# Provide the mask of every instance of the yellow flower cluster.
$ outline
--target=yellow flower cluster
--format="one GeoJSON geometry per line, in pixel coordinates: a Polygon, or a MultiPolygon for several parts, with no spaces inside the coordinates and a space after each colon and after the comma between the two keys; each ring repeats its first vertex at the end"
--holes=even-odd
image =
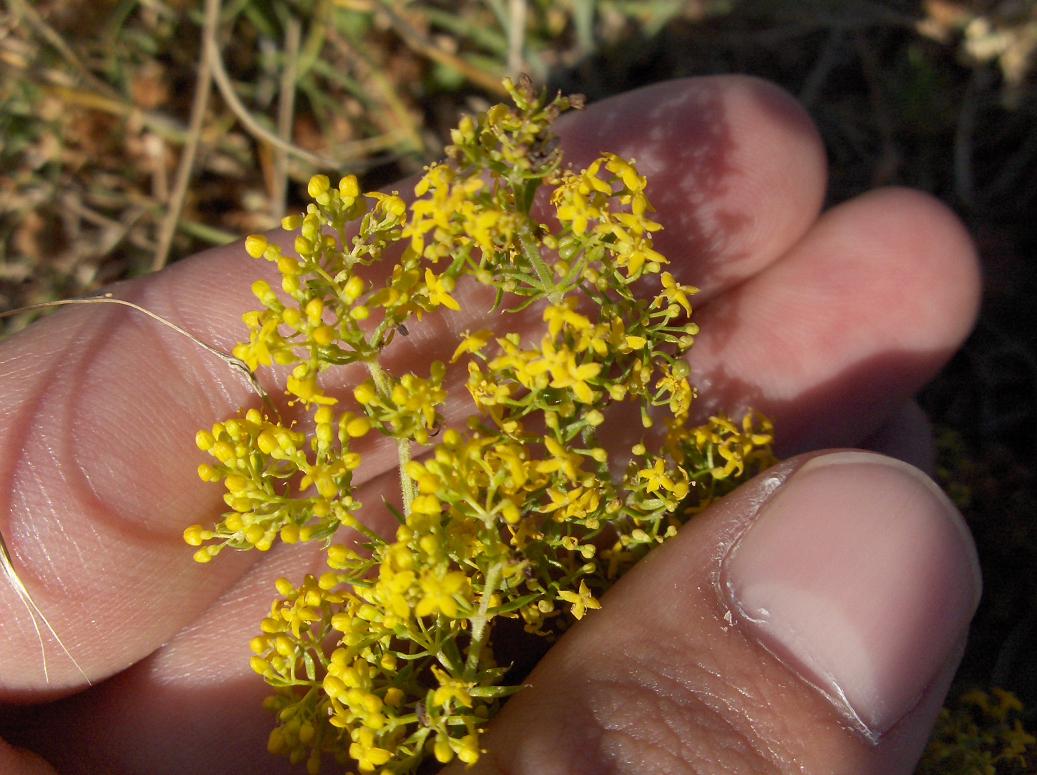
{"type": "Polygon", "coordinates": [[[663,227],[645,216],[652,209],[644,192],[648,181],[637,172],[633,164],[613,154],[605,154],[581,172],[566,171],[554,191],[552,198],[558,220],[569,228],[571,234],[560,240],[558,246],[564,257],[575,247],[581,250],[604,249],[611,258],[611,263],[625,270],[626,279],[633,282],[646,270],[655,274],[667,260],[652,247],[650,235],[663,227]]]}
{"type": "Polygon", "coordinates": [[[352,496],[352,477],[361,457],[350,449],[351,440],[367,435],[371,427],[368,418],[345,411],[336,416],[329,406],[320,406],[314,414],[313,432],[308,435],[268,419],[257,409],[249,409],[243,416],[214,424],[211,429],[197,432],[196,445],[215,460],[198,466],[198,476],[204,481],[222,482],[226,490],[224,501],[230,510],[212,530],[195,523],[184,530],[184,542],[196,547],[195,560],[209,563],[224,548],[269,550],[277,539],[287,543],[327,538],[343,525],[356,527],[354,514],[361,505],[352,496]]]}
{"type": "Polygon", "coordinates": [[[693,287],[679,283],[651,242],[661,225],[652,220],[646,181],[632,161],[606,153],[582,171],[565,168],[549,124],[580,100],[560,96],[548,101],[527,83],[507,84],[514,101],[461,121],[444,163],[428,167],[408,201],[396,193],[361,193],[355,177],[311,179],[307,211],[282,223],[295,237],[291,253],[261,235],[246,240],[247,254],[275,264],[281,277],[279,291],[259,280],[252,289],[262,308],[243,317],[250,337],[234,351],[251,367],[287,366],[286,393],[305,418],[292,424],[253,408],[198,434],[198,446],[215,460],[199,468],[201,479],[224,484],[228,511],[213,526],[192,525],[183,535],[204,563],[225,548],[269,550],[275,542],[324,541],[329,571],[295,586],[285,579],[253,645],[252,667],[276,692],[267,703],[277,720],[268,747],[315,772],[329,758],[365,773],[413,773],[425,760],[475,762],[486,722],[522,681],[496,649],[495,633],[513,625],[538,638],[552,639],[601,605],[599,597],[618,576],[713,499],[772,462],[770,425],[751,413],[737,423],[719,416],[696,428],[689,424],[695,396],[685,355],[699,330],[691,320],[693,287]],[[391,438],[398,451],[402,509],[385,504],[399,524],[390,535],[373,531],[353,494],[353,475],[362,460],[353,442],[371,433],[391,438]],[[457,315],[479,320],[485,328],[465,331],[400,374],[388,369],[383,353],[425,317],[457,315]],[[448,385],[463,385],[472,399],[465,416],[443,417],[448,385]],[[339,392],[330,388],[350,363],[367,370],[368,377],[339,392]],[[545,188],[555,225],[538,222],[532,214],[534,197],[545,188]],[[492,290],[490,308],[471,308],[480,284],[492,290]],[[352,541],[334,542],[341,526],[355,531],[352,541]],[[507,330],[508,320],[526,322],[525,330],[507,330]],[[513,314],[540,304],[537,316],[513,314]]]}
{"type": "Polygon", "coordinates": [[[447,368],[440,362],[433,362],[429,378],[423,379],[411,373],[407,373],[396,379],[382,372],[376,372],[377,378],[363,383],[354,389],[354,398],[367,414],[374,426],[384,434],[403,439],[409,439],[422,444],[428,441],[429,433],[438,429],[437,408],[445,401],[446,393],[442,385],[447,368]]]}
{"type": "Polygon", "coordinates": [[[1003,773],[1028,773],[1037,771],[1037,738],[1023,726],[1024,708],[1020,700],[1011,693],[998,688],[988,691],[973,689],[964,692],[940,711],[936,726],[924,755],[916,771],[920,775],[999,775],[1003,773]]]}

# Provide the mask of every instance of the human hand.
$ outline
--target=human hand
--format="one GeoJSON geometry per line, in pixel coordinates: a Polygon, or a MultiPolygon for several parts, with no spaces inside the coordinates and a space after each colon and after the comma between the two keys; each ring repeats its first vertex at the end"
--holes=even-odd
{"type": "MultiPolygon", "coordinates": [[[[616,586],[603,608],[578,624],[549,654],[492,726],[480,769],[515,772],[907,772],[918,757],[953,672],[979,590],[974,550],[951,507],[924,479],[879,457],[795,457],[703,513],[616,586]]],[[[202,570],[179,538],[186,523],[205,521],[221,508],[217,493],[196,483],[193,432],[252,399],[231,372],[189,342],[130,312],[98,307],[65,310],[0,345],[0,440],[8,500],[0,526],[31,593],[97,686],[70,697],[85,681],[49,642],[50,685],[44,682],[35,634],[13,590],[0,586],[0,700],[46,704],[2,711],[0,736],[41,753],[63,772],[288,771],[264,752],[271,721],[258,705],[267,688],[248,669],[248,641],[268,607],[274,578],[300,576],[319,564],[319,551],[283,546],[263,556],[226,554],[202,570]]],[[[566,156],[579,166],[606,149],[637,159],[664,228],[655,241],[680,281],[701,286],[696,317],[703,331],[691,357],[701,412],[752,405],[772,418],[786,454],[866,443],[924,465],[927,429],[908,401],[965,337],[975,315],[978,282],[971,246],[955,219],[931,199],[908,191],[877,191],[818,216],[825,180],[823,152],[809,120],[788,97],[757,80],[723,77],[662,84],[595,105],[565,123],[566,156]]],[[[235,341],[258,267],[236,246],[213,251],[116,290],[226,350],[235,341]]],[[[395,488],[392,452],[368,454],[360,499],[370,504],[395,488]]],[[[438,335],[434,326],[396,342],[390,357],[410,368],[438,335]]],[[[0,772],[33,772],[27,758],[0,746],[0,772]]],[[[477,312],[449,320],[452,328],[478,328],[477,312]]]]}

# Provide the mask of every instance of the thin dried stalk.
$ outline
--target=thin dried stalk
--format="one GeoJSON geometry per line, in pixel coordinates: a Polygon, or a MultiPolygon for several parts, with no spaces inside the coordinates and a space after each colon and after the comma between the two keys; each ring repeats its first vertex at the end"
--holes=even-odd
{"type": "MultiPolygon", "coordinates": [[[[203,45],[196,81],[195,94],[192,103],[191,116],[186,142],[183,148],[175,182],[168,206],[159,231],[157,248],[153,258],[152,270],[157,271],[164,267],[168,260],[169,254],[193,172],[201,135],[202,125],[208,108],[213,70],[209,48],[203,45]]],[[[220,5],[219,0],[206,0],[204,31],[218,24],[220,5]]],[[[208,32],[203,31],[203,37],[207,38],[208,32]]]]}

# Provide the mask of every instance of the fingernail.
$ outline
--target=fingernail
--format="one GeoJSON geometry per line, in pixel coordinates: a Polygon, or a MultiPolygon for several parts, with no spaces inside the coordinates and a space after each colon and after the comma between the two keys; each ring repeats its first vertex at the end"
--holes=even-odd
{"type": "Polygon", "coordinates": [[[948,660],[954,658],[979,600],[982,585],[974,544],[960,515],[940,489],[920,471],[904,463],[867,452],[840,452],[814,458],[797,470],[764,504],[751,525],[726,554],[722,567],[722,589],[749,635],[827,697],[869,740],[876,741],[916,704],[948,660]]]}

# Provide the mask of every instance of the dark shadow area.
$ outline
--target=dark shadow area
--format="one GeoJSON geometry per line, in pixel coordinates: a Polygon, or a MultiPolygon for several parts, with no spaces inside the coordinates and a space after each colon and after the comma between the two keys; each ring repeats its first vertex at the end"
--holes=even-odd
{"type": "Polygon", "coordinates": [[[271,757],[265,745],[273,719],[260,705],[267,688],[256,675],[202,685],[197,680],[190,685],[162,684],[148,675],[150,659],[78,695],[47,706],[8,709],[0,718],[0,737],[41,754],[63,775],[157,775],[196,772],[200,761],[205,760],[207,771],[227,775],[261,772],[273,774],[299,772],[282,757],[271,757]]]}

